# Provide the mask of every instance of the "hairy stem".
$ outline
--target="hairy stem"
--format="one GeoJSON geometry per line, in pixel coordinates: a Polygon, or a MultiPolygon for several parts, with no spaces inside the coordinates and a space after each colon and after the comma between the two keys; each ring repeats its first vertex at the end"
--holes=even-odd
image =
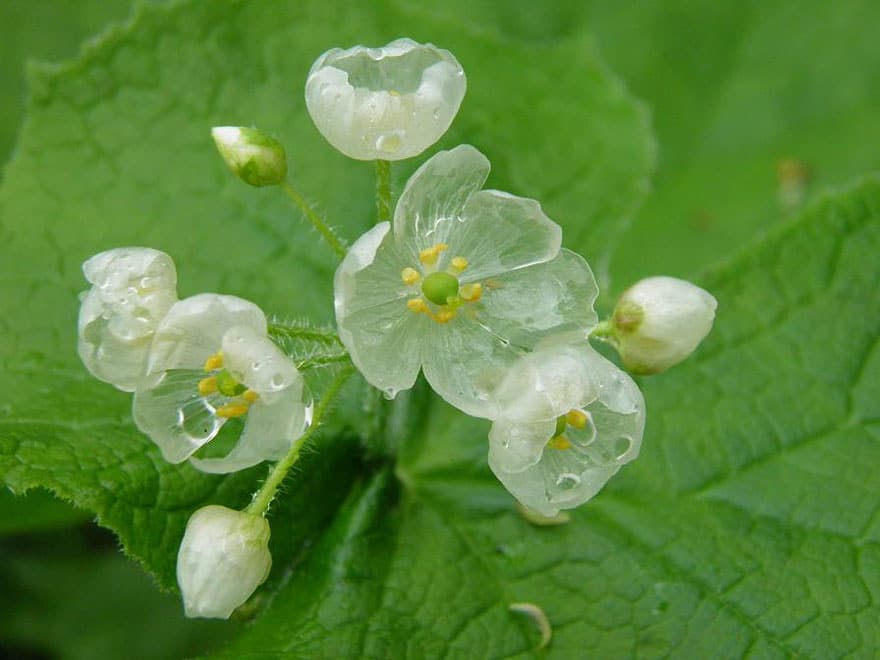
{"type": "Polygon", "coordinates": [[[382,160],[376,160],[376,189],[377,223],[391,221],[391,165],[390,161],[382,160]]]}
{"type": "Polygon", "coordinates": [[[290,324],[276,322],[269,324],[268,329],[269,334],[278,337],[283,337],[293,339],[301,339],[323,343],[327,345],[342,345],[341,341],[336,333],[330,330],[322,330],[318,328],[314,328],[290,324]]]}
{"type": "Polygon", "coordinates": [[[345,256],[347,249],[343,242],[334,232],[330,227],[299,193],[286,181],[280,184],[281,188],[285,193],[302,212],[318,231],[324,240],[337,256],[341,258],[345,256]]]}
{"type": "Polygon", "coordinates": [[[270,505],[276,496],[279,487],[299,457],[302,449],[319,429],[325,415],[344,384],[354,371],[353,367],[349,367],[342,370],[335,378],[316,407],[311,423],[306,431],[293,444],[287,455],[273,466],[266,480],[254,496],[251,504],[247,507],[246,512],[255,515],[266,515],[270,505]]]}

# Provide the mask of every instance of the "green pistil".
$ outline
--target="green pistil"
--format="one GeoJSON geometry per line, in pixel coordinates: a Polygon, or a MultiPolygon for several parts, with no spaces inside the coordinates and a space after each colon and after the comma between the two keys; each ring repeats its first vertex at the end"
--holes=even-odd
{"type": "Polygon", "coordinates": [[[422,285],[422,291],[425,297],[430,301],[438,305],[445,305],[451,300],[457,297],[459,289],[459,283],[457,278],[445,272],[438,271],[431,274],[424,278],[422,285]]]}
{"type": "Polygon", "coordinates": [[[219,392],[228,397],[234,397],[244,393],[247,389],[247,387],[239,383],[225,368],[216,375],[217,381],[217,388],[219,392]]]}

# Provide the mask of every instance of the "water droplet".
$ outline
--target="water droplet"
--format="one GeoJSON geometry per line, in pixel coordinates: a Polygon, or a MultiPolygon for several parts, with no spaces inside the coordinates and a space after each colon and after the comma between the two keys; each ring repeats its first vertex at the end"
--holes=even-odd
{"type": "Polygon", "coordinates": [[[563,490],[568,490],[577,486],[582,482],[579,476],[573,473],[561,473],[556,480],[556,485],[563,490]]]}
{"type": "Polygon", "coordinates": [[[251,366],[251,368],[255,371],[256,371],[260,370],[262,366],[262,362],[258,361],[254,361],[251,366]]]}
{"type": "Polygon", "coordinates": [[[391,133],[393,134],[389,134],[381,135],[376,141],[376,149],[382,152],[392,154],[397,152],[402,145],[402,141],[399,135],[391,133]]]}
{"type": "Polygon", "coordinates": [[[432,113],[433,117],[436,121],[440,119],[440,110],[439,108],[435,108],[432,113]]]}
{"type": "Polygon", "coordinates": [[[271,386],[276,389],[280,388],[284,386],[284,379],[282,375],[277,373],[272,376],[270,382],[271,386]]]}

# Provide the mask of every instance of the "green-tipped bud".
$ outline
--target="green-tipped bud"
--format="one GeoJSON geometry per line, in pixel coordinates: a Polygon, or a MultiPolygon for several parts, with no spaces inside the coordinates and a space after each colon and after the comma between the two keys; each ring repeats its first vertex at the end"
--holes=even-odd
{"type": "Polygon", "coordinates": [[[198,510],[190,517],[179,551],[177,563],[177,578],[183,598],[186,617],[228,618],[236,608],[243,604],[266,578],[271,566],[271,556],[268,549],[270,529],[266,520],[259,516],[216,505],[209,505],[198,510]]]}
{"type": "Polygon", "coordinates": [[[717,303],[714,297],[706,291],[687,281],[670,277],[652,277],[640,281],[624,292],[617,304],[611,320],[614,340],[625,366],[633,373],[650,374],[661,372],[683,360],[693,352],[712,327],[717,303]]]}
{"type": "Polygon", "coordinates": [[[212,128],[211,133],[219,152],[233,173],[242,180],[250,185],[258,187],[276,185],[283,182],[288,172],[284,147],[276,140],[255,128],[226,126],[212,128]]]}

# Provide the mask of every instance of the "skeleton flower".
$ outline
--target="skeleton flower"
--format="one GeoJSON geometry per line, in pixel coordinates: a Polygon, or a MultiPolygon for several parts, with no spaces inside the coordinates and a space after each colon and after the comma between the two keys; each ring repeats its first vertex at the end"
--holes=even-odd
{"type": "Polygon", "coordinates": [[[501,413],[490,429],[489,465],[501,482],[521,503],[545,516],[554,516],[562,509],[573,508],[592,498],[622,465],[636,458],[639,452],[645,419],[644,401],[640,391],[631,378],[581,340],[575,343],[547,343],[523,358],[512,367],[497,392],[501,413]]]}
{"type": "Polygon", "coordinates": [[[86,368],[98,379],[112,384],[124,391],[133,391],[144,372],[148,351],[156,327],[168,310],[177,301],[175,267],[170,257],[164,253],[150,248],[128,247],[109,250],[93,256],[83,264],[83,271],[92,288],[81,295],[81,306],[78,324],[78,352],[86,368]]]}
{"type": "Polygon", "coordinates": [[[357,240],[335,274],[335,306],[339,335],[364,378],[390,396],[412,386],[421,367],[435,392],[469,415],[493,418],[498,410],[491,395],[509,365],[547,333],[589,329],[597,322],[592,306],[598,290],[590,268],[580,256],[561,248],[561,229],[545,215],[536,201],[491,190],[480,190],[490,169],[488,160],[472,146],[463,145],[430,158],[410,179],[398,202],[392,225],[380,223],[357,240]]]}
{"type": "Polygon", "coordinates": [[[466,79],[462,67],[451,53],[430,44],[420,44],[405,38],[396,40],[381,48],[354,47],[347,50],[333,49],[320,56],[313,64],[306,83],[305,97],[309,112],[319,131],[334,147],[351,158],[362,160],[400,160],[417,155],[434,143],[446,132],[458,110],[466,90],[466,79]]]}
{"type": "Polygon", "coordinates": [[[303,379],[293,363],[267,336],[267,323],[264,313],[254,304],[236,297],[212,294],[201,294],[180,301],[171,308],[156,330],[144,378],[135,392],[133,409],[136,425],[159,446],[166,460],[175,464],[189,458],[194,467],[206,472],[224,473],[240,470],[266,460],[278,460],[286,454],[293,440],[300,436],[306,423],[307,413],[303,400],[303,379]],[[217,436],[223,426],[231,419],[244,420],[244,426],[236,445],[224,458],[194,458],[194,453],[217,436]]]}
{"type": "Polygon", "coordinates": [[[190,518],[179,550],[177,562],[177,579],[183,597],[186,617],[228,618],[236,608],[245,602],[268,575],[272,562],[268,546],[271,531],[268,522],[261,516],[233,510],[222,506],[210,505],[197,510],[190,518]]]}

